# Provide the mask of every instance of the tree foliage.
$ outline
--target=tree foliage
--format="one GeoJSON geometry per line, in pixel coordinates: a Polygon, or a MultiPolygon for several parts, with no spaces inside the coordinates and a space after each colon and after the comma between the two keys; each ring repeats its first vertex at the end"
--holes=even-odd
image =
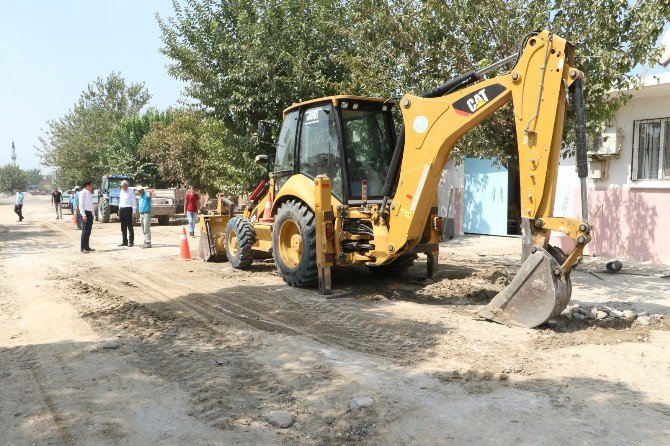
{"type": "Polygon", "coordinates": [[[161,112],[154,110],[150,110],[139,116],[125,116],[110,133],[107,149],[103,152],[102,163],[112,173],[125,173],[133,176],[136,183],[153,187],[168,187],[175,181],[160,175],[158,165],[148,157],[140,155],[139,147],[143,139],[151,130],[155,123],[169,124],[172,119],[172,111],[161,112]]]}
{"type": "Polygon", "coordinates": [[[259,176],[259,169],[248,155],[254,142],[246,138],[236,136],[226,128],[223,122],[196,109],[183,109],[174,112],[171,123],[155,122],[151,131],[142,140],[139,150],[140,155],[156,163],[160,174],[165,178],[176,178],[187,184],[212,195],[220,191],[224,191],[231,196],[239,195],[247,191],[249,185],[259,176]]]}
{"type": "MultiPolygon", "coordinates": [[[[651,0],[640,0],[632,4],[627,0],[487,0],[426,0],[414,2],[397,1],[350,0],[345,21],[356,25],[344,29],[353,44],[343,63],[352,73],[343,87],[361,94],[384,95],[396,87],[417,94],[436,86],[460,73],[476,68],[478,61],[495,61],[515,53],[524,35],[535,29],[547,29],[573,42],[577,50],[575,66],[585,73],[586,110],[590,133],[594,135],[627,99],[627,95],[612,96],[609,91],[628,88],[636,82],[630,73],[635,66],[652,60],[658,52],[654,45],[670,15],[670,3],[651,0]]],[[[507,158],[515,153],[516,147],[513,116],[510,107],[506,107],[468,134],[458,145],[457,155],[507,158]]],[[[571,133],[567,133],[567,141],[571,140],[571,133]]],[[[566,131],[572,131],[568,123],[566,131]]]]}
{"type": "Polygon", "coordinates": [[[29,173],[10,163],[0,167],[0,192],[10,192],[14,190],[18,187],[25,191],[28,187],[29,183],[29,173]]]}
{"type": "Polygon", "coordinates": [[[28,182],[29,186],[38,185],[41,189],[45,189],[45,186],[49,188],[47,177],[43,174],[39,168],[33,168],[25,171],[28,177],[28,182]]]}
{"type": "Polygon", "coordinates": [[[128,85],[123,77],[117,73],[112,73],[105,79],[99,78],[85,89],[75,104],[63,117],[47,122],[47,129],[44,136],[40,137],[40,145],[38,149],[44,165],[57,167],[60,173],[59,184],[65,188],[86,179],[96,180],[109,169],[105,162],[112,157],[108,152],[111,133],[124,117],[136,116],[151,98],[143,83],[132,83],[128,85]]]}
{"type": "MultiPolygon", "coordinates": [[[[189,82],[188,93],[200,102],[234,134],[241,137],[251,135],[257,121],[263,119],[277,120],[281,109],[296,101],[337,93],[362,94],[385,97],[395,88],[417,94],[436,86],[460,73],[471,70],[482,60],[494,61],[515,53],[524,35],[535,29],[546,28],[574,42],[578,51],[575,65],[586,74],[587,115],[591,133],[608,120],[626,99],[626,95],[613,97],[607,92],[627,87],[634,80],[629,73],[638,64],[646,62],[655,55],[654,44],[670,14],[670,3],[651,0],[640,0],[632,4],[627,0],[383,0],[235,0],[224,2],[209,0],[174,2],[176,16],[166,21],[159,19],[165,45],[162,51],[175,62],[169,69],[172,75],[189,82]]],[[[511,109],[507,107],[494,115],[460,142],[458,155],[507,157],[515,152],[516,146],[511,109]]]]}
{"type": "MultiPolygon", "coordinates": [[[[162,52],[175,62],[168,68],[171,75],[188,82],[187,93],[200,102],[211,115],[222,121],[227,131],[238,138],[253,140],[259,120],[275,122],[277,129],[282,116],[281,110],[295,101],[337,93],[337,85],[348,76],[337,55],[345,42],[337,30],[342,25],[334,18],[343,16],[344,6],[340,0],[233,0],[224,2],[187,0],[183,2],[173,1],[176,16],[167,20],[159,19],[164,45],[162,52]]],[[[248,150],[247,156],[252,159],[257,153],[257,147],[245,142],[235,150],[248,150]]]]}

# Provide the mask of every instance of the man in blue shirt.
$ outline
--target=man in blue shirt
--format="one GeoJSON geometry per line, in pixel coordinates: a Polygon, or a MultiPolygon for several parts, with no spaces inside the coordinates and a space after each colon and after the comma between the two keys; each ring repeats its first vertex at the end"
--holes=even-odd
{"type": "Polygon", "coordinates": [[[82,230],[82,215],[79,209],[79,197],[80,189],[78,185],[72,193],[71,198],[73,206],[73,212],[76,225],[79,230],[82,230]]]}
{"type": "Polygon", "coordinates": [[[18,215],[19,219],[18,221],[21,222],[24,218],[22,214],[22,210],[24,198],[24,193],[22,192],[20,187],[17,187],[16,189],[15,206],[14,210],[17,215],[18,215]]]}
{"type": "Polygon", "coordinates": [[[152,198],[154,195],[153,189],[146,189],[142,186],[135,186],[135,193],[138,198],[138,211],[140,215],[140,221],[144,236],[144,243],[141,248],[151,248],[151,214],[152,198]]]}

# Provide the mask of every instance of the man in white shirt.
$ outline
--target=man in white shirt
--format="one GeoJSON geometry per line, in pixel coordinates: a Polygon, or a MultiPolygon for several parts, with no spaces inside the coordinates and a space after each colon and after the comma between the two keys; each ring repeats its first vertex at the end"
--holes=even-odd
{"type": "Polygon", "coordinates": [[[87,181],[83,184],[83,188],[79,195],[79,208],[82,218],[81,249],[82,253],[87,254],[96,249],[90,248],[89,241],[93,223],[93,213],[94,209],[92,197],[93,187],[91,181],[87,181]]]}
{"type": "Polygon", "coordinates": [[[121,223],[122,243],[117,246],[125,246],[132,247],[134,243],[133,215],[137,207],[137,202],[134,191],[129,186],[128,180],[122,180],[119,200],[119,210],[118,214],[121,223]]]}

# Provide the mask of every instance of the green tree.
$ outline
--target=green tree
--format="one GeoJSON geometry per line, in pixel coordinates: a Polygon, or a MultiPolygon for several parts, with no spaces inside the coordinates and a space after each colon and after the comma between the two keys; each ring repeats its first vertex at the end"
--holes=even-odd
{"type": "MultiPolygon", "coordinates": [[[[491,62],[513,54],[517,49],[522,37],[532,30],[544,27],[573,42],[577,49],[575,66],[584,72],[586,77],[586,106],[589,131],[594,136],[599,129],[629,97],[625,94],[613,97],[609,91],[635,85],[636,80],[630,73],[636,65],[648,62],[659,53],[654,45],[670,15],[670,3],[651,0],[638,0],[632,6],[628,0],[486,0],[427,0],[412,2],[397,0],[349,0],[345,22],[354,25],[341,28],[350,45],[343,57],[343,63],[352,75],[341,84],[343,89],[362,94],[385,96],[394,88],[418,94],[442,83],[458,74],[476,68],[478,61],[486,60],[491,62]]],[[[471,132],[459,142],[455,156],[495,156],[504,160],[516,153],[513,115],[508,106],[471,132]]],[[[570,122],[566,127],[567,142],[573,136],[570,122]]]]}
{"type": "Polygon", "coordinates": [[[44,176],[39,168],[34,168],[32,169],[28,169],[26,172],[28,176],[28,182],[29,186],[32,185],[37,185],[41,187],[46,181],[46,177],[44,176]]]}
{"type": "Polygon", "coordinates": [[[25,191],[29,184],[29,173],[12,164],[6,164],[0,168],[0,192],[12,192],[18,187],[25,191]]]}
{"type": "Polygon", "coordinates": [[[164,44],[161,51],[175,62],[168,69],[170,74],[189,83],[186,92],[201,103],[212,115],[221,120],[237,136],[253,137],[259,120],[281,121],[281,111],[293,102],[336,93],[336,84],[344,80],[347,74],[337,55],[344,42],[337,28],[342,26],[337,17],[343,17],[344,5],[340,0],[234,0],[223,2],[212,0],[187,0],[183,2],[173,1],[176,17],[166,20],[158,18],[164,44]]]}
{"type": "Polygon", "coordinates": [[[238,195],[244,193],[259,174],[259,169],[247,155],[254,143],[248,139],[237,137],[227,130],[223,122],[208,115],[201,111],[192,109],[173,111],[173,120],[168,124],[161,122],[155,122],[150,132],[143,138],[139,148],[139,154],[156,163],[160,174],[166,178],[174,178],[212,195],[222,190],[230,196],[238,195]]]}
{"type": "Polygon", "coordinates": [[[40,145],[38,149],[44,165],[56,167],[60,170],[59,184],[65,188],[86,179],[96,180],[109,169],[104,160],[108,159],[109,141],[111,133],[124,117],[136,116],[151,98],[143,83],[132,83],[128,85],[123,77],[118,73],[112,73],[105,79],[99,78],[83,91],[77,102],[63,117],[47,122],[47,129],[44,136],[40,137],[40,145]]]}
{"type": "Polygon", "coordinates": [[[108,147],[103,153],[103,163],[110,173],[125,173],[133,176],[137,183],[154,187],[166,187],[170,186],[171,181],[159,175],[158,165],[147,157],[139,155],[139,147],[143,138],[148,134],[155,123],[169,124],[172,119],[171,111],[161,112],[154,110],[150,110],[139,116],[128,116],[123,118],[110,134],[108,147]]]}
{"type": "MultiPolygon", "coordinates": [[[[432,88],[463,72],[475,69],[480,61],[494,61],[515,53],[523,36],[534,29],[546,28],[574,42],[577,48],[575,65],[586,74],[586,104],[589,129],[592,136],[630,96],[624,94],[614,97],[607,92],[636,84],[629,72],[637,65],[651,60],[657,54],[654,44],[670,14],[670,3],[653,0],[639,0],[633,4],[628,0],[345,0],[233,0],[226,2],[211,0],[186,0],[182,2],[173,1],[176,14],[173,19],[158,19],[164,45],[162,52],[174,61],[169,73],[190,83],[186,92],[196,99],[234,135],[241,138],[251,138],[258,120],[279,121],[281,109],[294,102],[335,93],[361,94],[384,97],[397,88],[417,94],[432,88]]],[[[496,156],[504,161],[515,155],[516,145],[511,107],[506,107],[460,140],[455,156],[496,156]]],[[[572,137],[570,121],[566,127],[567,141],[572,137]]],[[[256,151],[252,148],[247,154],[250,158],[256,151]]]]}

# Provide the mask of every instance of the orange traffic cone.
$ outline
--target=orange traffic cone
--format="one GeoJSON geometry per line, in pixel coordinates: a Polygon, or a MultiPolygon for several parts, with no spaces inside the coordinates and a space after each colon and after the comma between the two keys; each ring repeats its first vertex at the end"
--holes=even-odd
{"type": "Polygon", "coordinates": [[[274,217],[272,217],[272,200],[271,193],[268,193],[263,214],[263,216],[260,220],[261,223],[274,223],[274,217]]]}
{"type": "Polygon", "coordinates": [[[189,260],[191,260],[190,250],[187,236],[186,229],[185,227],[182,227],[182,232],[183,234],[180,249],[180,259],[189,260]]]}

